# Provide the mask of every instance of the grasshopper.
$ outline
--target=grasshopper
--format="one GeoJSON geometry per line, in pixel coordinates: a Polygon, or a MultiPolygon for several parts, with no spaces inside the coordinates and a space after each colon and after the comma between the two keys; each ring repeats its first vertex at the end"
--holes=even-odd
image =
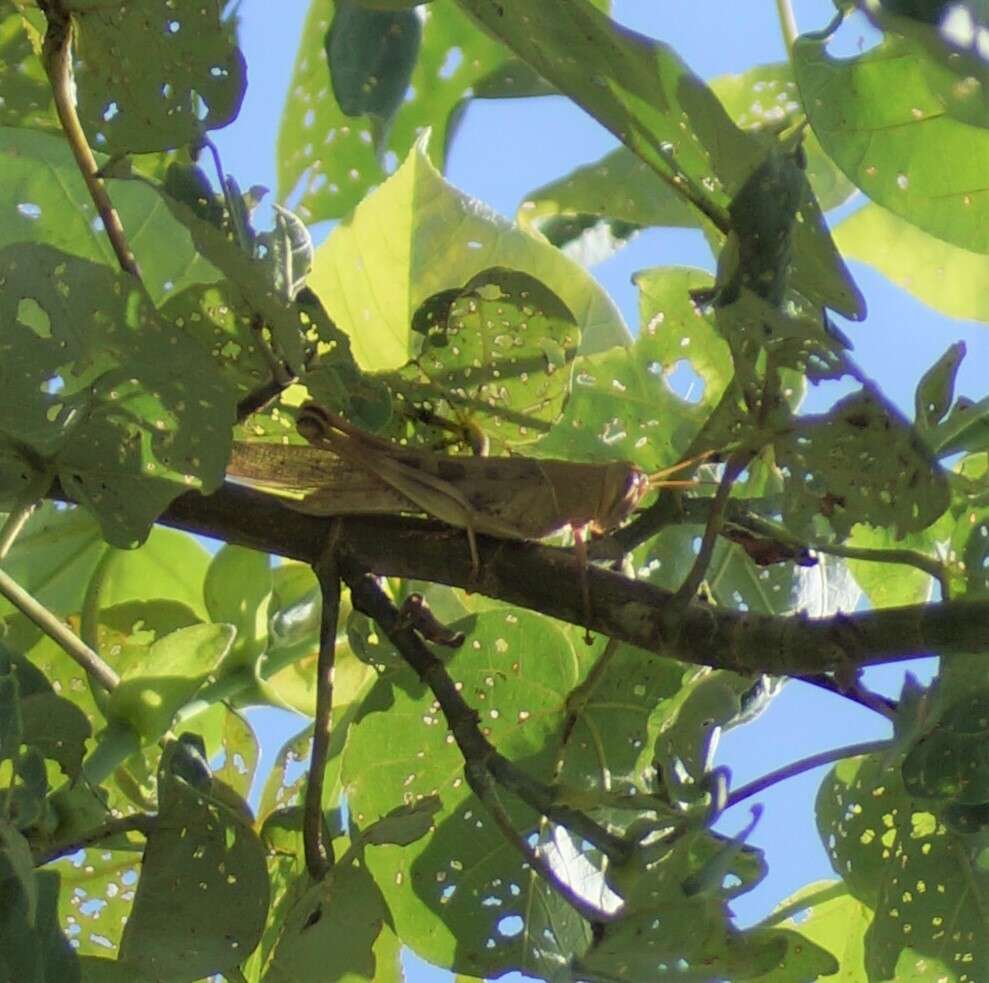
{"type": "Polygon", "coordinates": [[[573,530],[581,569],[585,608],[590,611],[586,582],[584,534],[603,535],[617,527],[633,511],[650,488],[662,485],[689,485],[693,482],[669,482],[664,477],[682,464],[652,477],[628,462],[590,463],[520,457],[458,457],[404,447],[367,433],[313,402],[303,405],[297,421],[298,431],[311,443],[309,447],[262,443],[235,443],[227,474],[262,488],[287,490],[293,498],[285,504],[298,511],[318,515],[355,515],[423,513],[466,531],[475,578],[480,570],[477,534],[519,541],[537,541],[569,527],[573,530]]]}

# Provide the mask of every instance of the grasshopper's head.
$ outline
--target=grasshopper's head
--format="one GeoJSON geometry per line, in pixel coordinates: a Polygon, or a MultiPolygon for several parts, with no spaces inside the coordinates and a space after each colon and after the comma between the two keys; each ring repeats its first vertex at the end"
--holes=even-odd
{"type": "Polygon", "coordinates": [[[650,487],[649,476],[636,467],[626,462],[612,462],[607,465],[601,492],[601,497],[594,520],[590,524],[590,531],[597,535],[603,535],[615,528],[633,512],[650,487]]]}

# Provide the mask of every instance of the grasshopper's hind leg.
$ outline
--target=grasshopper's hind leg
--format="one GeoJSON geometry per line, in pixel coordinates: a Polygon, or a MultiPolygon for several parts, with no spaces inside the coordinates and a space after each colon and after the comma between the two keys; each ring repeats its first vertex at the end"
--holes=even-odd
{"type": "Polygon", "coordinates": [[[588,572],[588,555],[584,526],[571,526],[574,538],[574,548],[583,608],[585,630],[584,637],[584,642],[590,646],[593,642],[593,636],[590,629],[592,617],[592,608],[588,572]]]}

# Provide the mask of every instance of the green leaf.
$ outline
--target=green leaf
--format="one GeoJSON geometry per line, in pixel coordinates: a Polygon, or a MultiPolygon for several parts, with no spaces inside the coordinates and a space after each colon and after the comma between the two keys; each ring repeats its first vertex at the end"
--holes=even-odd
{"type": "Polygon", "coordinates": [[[132,546],[146,537],[151,523],[174,497],[194,486],[209,491],[221,484],[235,410],[233,392],[203,359],[203,351],[162,322],[130,276],[68,255],[44,245],[25,243],[0,249],[0,275],[7,281],[0,303],[0,321],[5,325],[0,350],[5,370],[0,406],[8,436],[24,442],[41,455],[53,455],[63,489],[98,514],[106,538],[115,545],[132,546]]]}
{"type": "MultiPolygon", "coordinates": [[[[99,536],[99,527],[84,509],[57,507],[49,503],[37,510],[16,541],[5,563],[7,572],[51,611],[62,617],[78,614],[94,571],[108,549],[99,536]]],[[[202,598],[202,584],[210,558],[202,544],[188,534],[155,526],[142,548],[116,552],[109,564],[102,566],[100,600],[105,608],[129,602],[165,598],[183,606],[205,621],[206,613],[202,598]]],[[[9,617],[14,610],[7,600],[0,600],[0,617],[9,617]]],[[[26,633],[27,645],[38,638],[38,630],[32,626],[26,633]]],[[[26,638],[18,628],[18,638],[26,638]]]]}
{"type": "MultiPolygon", "coordinates": [[[[931,599],[934,580],[930,575],[914,566],[849,559],[848,568],[874,608],[923,603],[931,599]]],[[[906,549],[934,557],[939,537],[943,532],[940,521],[933,527],[917,532],[897,536],[894,530],[887,527],[858,524],[853,527],[845,543],[851,547],[879,550],[906,549]]]]}
{"type": "Polygon", "coordinates": [[[826,517],[839,535],[845,535],[856,522],[867,522],[905,532],[922,530],[934,522],[948,506],[947,479],[912,427],[892,405],[873,390],[864,389],[837,402],[827,414],[802,416],[788,436],[776,440],[777,463],[799,479],[786,482],[784,497],[784,520],[793,529],[805,528],[817,513],[826,517]]]}
{"type": "Polygon", "coordinates": [[[295,900],[282,915],[279,938],[265,966],[264,983],[316,983],[323,980],[375,980],[380,979],[374,947],[376,941],[386,929],[389,913],[380,891],[366,869],[355,863],[334,869],[324,882],[317,884],[298,883],[295,900]]]}
{"type": "MultiPolygon", "coordinates": [[[[626,147],[620,147],[606,156],[530,193],[519,207],[517,219],[523,227],[537,229],[574,258],[588,265],[606,256],[641,227],[660,226],[711,228],[694,207],[640,158],[626,147]]],[[[795,83],[787,63],[760,66],[738,75],[725,75],[711,81],[711,87],[735,122],[744,129],[777,131],[797,121],[801,111],[795,83]]],[[[811,134],[804,139],[808,180],[824,211],[844,202],[855,189],[822,152],[816,139],[811,134]]],[[[797,253],[812,245],[813,238],[797,228],[797,253]]]]}
{"type": "Polygon", "coordinates": [[[241,547],[226,545],[215,554],[207,571],[204,586],[204,596],[210,622],[231,624],[237,631],[228,669],[236,665],[253,667],[256,660],[267,649],[269,609],[272,593],[272,576],[269,557],[265,554],[241,547]]]}
{"type": "Polygon", "coordinates": [[[927,431],[937,426],[947,414],[953,401],[956,376],[961,363],[966,353],[965,342],[957,342],[949,347],[933,366],[925,373],[918,384],[915,397],[915,418],[918,428],[922,431],[927,431]]]}
{"type": "MultiPolygon", "coordinates": [[[[777,909],[795,912],[793,916],[779,923],[774,915],[771,921],[794,931],[832,954],[838,961],[840,971],[824,978],[850,982],[866,979],[864,961],[865,935],[873,916],[870,908],[840,888],[840,882],[816,882],[808,885],[781,903],[777,909]]],[[[808,978],[788,964],[782,973],[771,973],[757,978],[756,983],[793,983],[808,978]]],[[[895,979],[906,979],[898,974],[895,979]]]]}
{"type": "Polygon", "coordinates": [[[44,30],[44,20],[39,11],[14,8],[7,4],[8,11],[0,17],[0,89],[4,94],[0,107],[0,126],[25,126],[54,129],[58,126],[49,83],[37,53],[40,49],[44,30]]]}
{"type": "Polygon", "coordinates": [[[119,951],[120,938],[131,910],[133,894],[140,872],[140,840],[135,839],[129,850],[116,843],[111,846],[105,843],[85,848],[78,864],[67,858],[57,862],[54,868],[60,874],[63,886],[59,898],[59,916],[62,924],[79,926],[73,937],[81,956],[115,957],[119,951]]]}
{"type": "Polygon", "coordinates": [[[51,692],[26,695],[21,698],[21,711],[23,723],[22,743],[35,747],[44,757],[56,761],[67,776],[74,782],[80,775],[86,740],[91,736],[91,726],[84,712],[72,702],[51,692]]]}
{"type": "Polygon", "coordinates": [[[106,712],[110,718],[128,723],[148,742],[155,740],[167,730],[176,711],[191,699],[229,651],[234,639],[235,632],[233,626],[221,624],[200,624],[177,630],[154,643],[143,658],[132,663],[123,674],[117,687],[111,693],[106,712]]]}
{"type": "Polygon", "coordinates": [[[796,963],[804,974],[797,979],[815,979],[837,968],[832,956],[795,933],[786,931],[755,929],[743,933],[724,925],[713,903],[698,899],[692,902],[665,906],[620,920],[603,928],[598,939],[588,952],[577,959],[574,966],[579,978],[597,983],[659,979],[667,975],[670,964],[677,967],[676,974],[685,979],[701,980],[760,978],[763,973],[788,969],[796,963]]]}
{"type": "Polygon", "coordinates": [[[875,755],[843,761],[829,773],[818,794],[817,815],[822,840],[835,869],[841,872],[853,895],[876,911],[866,939],[866,968],[870,979],[899,979],[898,965],[921,956],[940,961],[951,973],[977,980],[987,972],[989,956],[983,943],[989,874],[978,860],[985,847],[985,833],[963,836],[951,831],[926,804],[915,802],[904,789],[896,763],[875,755]]]}
{"type": "Polygon", "coordinates": [[[427,298],[445,289],[458,288],[484,270],[497,266],[524,270],[558,296],[575,316],[587,352],[626,342],[628,336],[616,307],[587,274],[551,247],[510,226],[479,203],[448,185],[431,165],[420,142],[396,174],[360,204],[349,222],[339,225],[316,253],[309,287],[321,298],[334,322],[349,335],[357,359],[365,369],[394,369],[415,355],[416,337],[411,326],[414,313],[427,298]]]}
{"type": "Polygon", "coordinates": [[[452,0],[434,0],[427,9],[406,14],[422,21],[422,41],[410,84],[386,134],[382,134],[380,123],[374,119],[350,120],[334,97],[323,46],[336,10],[331,0],[315,0],[310,6],[278,134],[278,196],[284,200],[301,184],[302,196],[295,208],[309,222],[342,217],[390,173],[390,157],[405,158],[422,130],[432,128],[432,162],[441,167],[461,108],[480,81],[511,61],[503,46],[473,25],[452,0]]]}
{"type": "MultiPolygon", "coordinates": [[[[43,242],[80,257],[114,267],[118,264],[68,145],[61,135],[26,129],[1,128],[0,133],[0,165],[4,174],[1,207],[6,218],[0,226],[0,246],[27,241],[43,242]]],[[[141,269],[142,282],[156,306],[195,283],[212,283],[220,278],[220,272],[198,253],[187,230],[169,214],[157,193],[145,184],[131,180],[108,180],[107,187],[141,269]]],[[[107,159],[99,153],[97,163],[104,164],[107,159]]]]}
{"type": "Polygon", "coordinates": [[[585,460],[628,460],[650,472],[676,463],[717,402],[732,373],[727,348],[717,335],[709,319],[700,315],[690,298],[689,290],[709,286],[712,278],[703,271],[665,267],[638,275],[636,282],[640,287],[640,313],[643,325],[633,346],[577,358],[573,371],[573,387],[563,418],[533,450],[540,455],[585,460]],[[674,394],[665,378],[686,358],[705,384],[702,392],[688,394],[689,401],[674,394]]]}
{"type": "Polygon", "coordinates": [[[22,741],[23,725],[19,688],[17,678],[8,670],[0,675],[0,761],[15,759],[22,741]]]}
{"type": "Polygon", "coordinates": [[[221,4],[196,0],[152,0],[138,7],[109,11],[97,4],[74,10],[75,81],[78,88],[79,113],[91,145],[114,156],[170,149],[198,142],[208,130],[225,126],[237,116],[246,86],[246,67],[242,55],[220,18],[221,4]]]}
{"type": "MultiPolygon", "coordinates": [[[[455,421],[465,420],[499,442],[499,446],[517,447],[537,440],[559,418],[570,389],[570,370],[579,342],[579,333],[570,310],[554,292],[526,273],[495,267],[478,274],[451,298],[444,291],[441,315],[434,320],[422,317],[423,307],[417,314],[412,327],[423,332],[422,349],[414,364],[425,381],[413,384],[412,398],[426,398],[432,411],[455,421]]],[[[425,303],[427,308],[436,300],[435,296],[425,303]]]]}
{"type": "Polygon", "coordinates": [[[166,767],[159,776],[159,815],[155,829],[149,835],[132,910],[120,942],[120,958],[139,972],[157,978],[192,980],[238,967],[258,943],[268,914],[269,888],[264,849],[248,818],[168,771],[166,767]]]}
{"type": "Polygon", "coordinates": [[[989,170],[989,131],[969,125],[952,95],[958,77],[935,66],[917,42],[889,35],[878,47],[855,57],[838,59],[826,53],[826,40],[807,34],[797,40],[793,50],[795,71],[803,102],[814,131],[825,151],[851,180],[875,202],[923,230],[958,247],[981,253],[989,252],[989,227],[984,177],[989,170]]]}
{"type": "Polygon", "coordinates": [[[953,318],[989,321],[989,297],[984,288],[989,276],[989,261],[984,254],[953,245],[924,231],[885,208],[870,202],[837,225],[834,232],[835,240],[845,257],[871,265],[892,282],[940,313],[953,318]]]}
{"type": "Polygon", "coordinates": [[[326,54],[334,97],[347,117],[376,116],[387,127],[403,100],[417,60],[422,36],[422,20],[412,10],[392,11],[371,11],[353,0],[335,0],[333,18],[325,39],[326,54]]]}
{"type": "Polygon", "coordinates": [[[214,778],[228,786],[245,799],[249,796],[257,769],[261,750],[257,736],[247,719],[238,712],[224,707],[222,742],[223,764],[214,771],[214,778]]]}
{"type": "Polygon", "coordinates": [[[0,883],[4,888],[4,896],[9,898],[21,895],[19,899],[28,925],[33,926],[36,920],[38,903],[38,887],[34,878],[34,863],[30,846],[27,840],[16,828],[4,819],[0,821],[0,883]]]}
{"type": "Polygon", "coordinates": [[[694,195],[722,225],[729,197],[740,182],[738,176],[752,170],[759,153],[758,144],[734,125],[711,90],[687,69],[671,47],[618,26],[586,0],[546,0],[535,6],[525,0],[504,0],[496,5],[484,0],[459,0],[461,6],[543,77],[597,119],[664,178],[689,187],[694,195]]]}
{"type": "Polygon", "coordinates": [[[0,935],[3,939],[3,945],[0,949],[0,979],[18,983],[79,983],[80,974],[78,958],[59,926],[56,912],[60,893],[59,875],[49,871],[37,871],[30,874],[37,892],[37,905],[29,909],[25,902],[25,893],[6,881],[0,891],[0,935]]]}
{"type": "Polygon", "coordinates": [[[406,846],[420,839],[430,831],[433,825],[433,815],[443,807],[438,796],[427,796],[414,804],[399,806],[364,830],[361,835],[362,843],[370,845],[390,844],[406,846]]]}
{"type": "Polygon", "coordinates": [[[947,799],[963,805],[981,805],[989,803],[989,747],[986,740],[989,720],[989,694],[981,691],[966,696],[943,711],[934,728],[919,738],[904,759],[902,769],[904,786],[912,796],[929,799],[947,799]]]}

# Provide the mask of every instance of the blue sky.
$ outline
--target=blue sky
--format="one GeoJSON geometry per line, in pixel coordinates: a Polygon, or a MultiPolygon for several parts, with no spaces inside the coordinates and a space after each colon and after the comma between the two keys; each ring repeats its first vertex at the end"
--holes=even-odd
{"type": "MultiPolygon", "coordinates": [[[[472,103],[454,145],[447,176],[452,183],[511,218],[527,192],[614,148],[615,139],[574,105],[561,98],[472,103]]],[[[959,374],[959,391],[974,398],[984,395],[978,367],[989,364],[989,344],[984,325],[947,319],[931,311],[869,269],[858,265],[852,269],[869,303],[870,315],[864,323],[843,326],[854,342],[857,359],[905,413],[913,414],[913,391],[920,376],[952,342],[964,337],[970,353],[959,374]]],[[[613,16],[622,23],[673,45],[696,73],[706,78],[785,58],[774,2],[770,0],[614,0],[613,16]]],[[[306,8],[303,2],[281,4],[275,17],[269,3],[247,0],[241,5],[241,42],[248,62],[249,88],[241,116],[233,125],[215,135],[226,167],[244,188],[258,183],[275,188],[275,137],[306,8]]],[[[717,757],[732,768],[736,786],[800,757],[834,746],[888,735],[884,720],[848,702],[798,683],[790,683],[758,721],[725,734],[717,757]]],[[[763,916],[789,892],[832,873],[814,828],[813,801],[822,770],[780,784],[757,799],[767,807],[750,841],[766,851],[771,873],[759,888],[740,899],[734,907],[743,925],[763,916]]],[[[669,264],[714,267],[700,233],[677,230],[647,231],[593,271],[621,308],[632,330],[637,330],[636,299],[630,276],[640,268],[669,264]]],[[[817,30],[834,16],[832,0],[796,0],[794,7],[800,29],[817,30]]],[[[861,22],[845,25],[834,50],[848,54],[874,42],[875,33],[861,22]]],[[[297,725],[273,714],[262,715],[262,738],[270,755],[297,725]]],[[[904,671],[902,664],[869,673],[871,685],[897,695],[904,671]]],[[[447,975],[411,962],[409,978],[414,981],[445,979],[447,975]]],[[[734,833],[748,822],[747,805],[726,817],[720,826],[734,833]]],[[[814,409],[826,407],[839,393],[821,390],[811,396],[814,409]]]]}

